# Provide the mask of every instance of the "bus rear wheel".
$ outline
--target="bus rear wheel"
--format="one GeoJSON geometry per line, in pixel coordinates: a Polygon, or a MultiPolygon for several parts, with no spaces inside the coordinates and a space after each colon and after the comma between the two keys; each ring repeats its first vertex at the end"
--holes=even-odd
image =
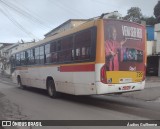
{"type": "Polygon", "coordinates": [[[55,85],[53,80],[48,80],[47,87],[48,95],[52,98],[57,98],[58,96],[58,94],[56,90],[55,85]]]}

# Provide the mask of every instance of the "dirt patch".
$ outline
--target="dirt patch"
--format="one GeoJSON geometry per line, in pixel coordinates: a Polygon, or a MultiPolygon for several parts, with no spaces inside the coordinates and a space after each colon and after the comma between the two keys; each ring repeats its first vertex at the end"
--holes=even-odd
{"type": "Polygon", "coordinates": [[[148,101],[151,102],[156,102],[160,103],[160,98],[158,98],[152,101],[148,101]]]}
{"type": "Polygon", "coordinates": [[[154,101],[156,102],[160,102],[160,98],[159,98],[154,101]]]}
{"type": "MultiPolygon", "coordinates": [[[[4,97],[1,97],[0,100],[0,120],[27,120],[27,116],[22,114],[21,111],[20,107],[16,104],[11,102],[4,97]]],[[[6,129],[17,129],[17,127],[7,127],[6,129]]],[[[0,95],[0,96],[4,96],[1,92],[0,95]]],[[[4,129],[3,127],[0,127],[0,129],[4,129]]]]}
{"type": "Polygon", "coordinates": [[[5,95],[4,94],[0,92],[0,98],[4,97],[5,95]]]}
{"type": "Polygon", "coordinates": [[[0,107],[1,117],[6,119],[15,120],[24,120],[25,119],[26,121],[27,117],[27,116],[22,114],[21,112],[21,108],[16,104],[11,102],[8,100],[4,98],[2,99],[0,99],[0,107]]]}

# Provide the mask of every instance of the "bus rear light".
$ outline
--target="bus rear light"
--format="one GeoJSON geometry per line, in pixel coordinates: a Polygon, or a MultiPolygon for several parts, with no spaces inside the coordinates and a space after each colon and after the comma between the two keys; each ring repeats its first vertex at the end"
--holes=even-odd
{"type": "Polygon", "coordinates": [[[101,82],[106,84],[107,83],[106,72],[106,66],[104,64],[101,69],[101,82]]]}

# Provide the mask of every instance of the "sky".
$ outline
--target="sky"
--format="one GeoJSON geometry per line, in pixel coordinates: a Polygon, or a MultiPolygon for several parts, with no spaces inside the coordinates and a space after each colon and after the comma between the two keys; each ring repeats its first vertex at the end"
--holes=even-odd
{"type": "Polygon", "coordinates": [[[28,42],[33,41],[33,39],[39,40],[43,39],[45,34],[59,25],[66,21],[70,19],[86,19],[94,17],[99,16],[103,13],[114,12],[112,11],[117,11],[123,15],[121,16],[125,16],[127,14],[127,10],[131,8],[132,7],[139,7],[141,10],[143,15],[146,16],[154,16],[153,11],[155,6],[158,2],[158,0],[0,0],[0,43],[16,43],[22,39],[23,41],[28,42]]]}

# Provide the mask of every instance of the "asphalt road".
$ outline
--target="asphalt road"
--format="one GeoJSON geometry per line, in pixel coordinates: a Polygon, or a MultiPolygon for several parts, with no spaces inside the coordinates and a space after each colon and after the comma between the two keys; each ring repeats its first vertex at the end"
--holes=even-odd
{"type": "MultiPolygon", "coordinates": [[[[102,95],[96,96],[98,95],[88,96],[75,96],[63,94],[60,98],[56,99],[49,98],[45,90],[38,89],[29,87],[25,90],[19,89],[16,85],[4,78],[0,78],[0,113],[1,111],[0,117],[1,119],[24,120],[160,120],[160,102],[147,102],[145,101],[118,95],[102,95]]],[[[75,129],[75,127],[66,127],[46,127],[44,128],[67,129],[75,129]]],[[[97,127],[84,127],[88,129],[94,128],[97,129],[97,127]]],[[[98,129],[104,128],[105,129],[109,127],[98,127],[98,129]]],[[[76,129],[80,129],[83,127],[76,127],[76,129]]],[[[30,127],[23,127],[26,128],[30,127]]]]}

